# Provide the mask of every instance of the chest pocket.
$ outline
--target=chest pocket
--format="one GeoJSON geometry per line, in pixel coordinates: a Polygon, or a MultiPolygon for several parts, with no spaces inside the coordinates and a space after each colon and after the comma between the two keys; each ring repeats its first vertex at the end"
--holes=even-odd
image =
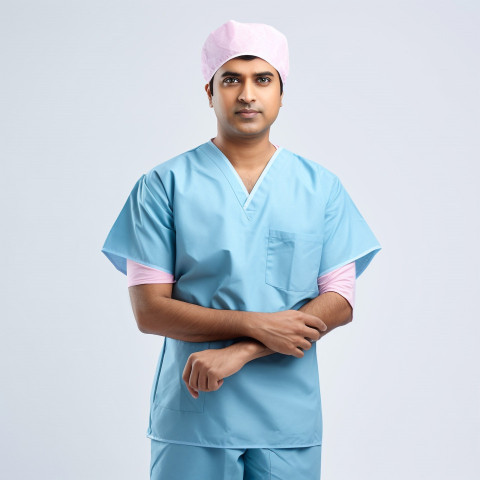
{"type": "Polygon", "coordinates": [[[274,287],[289,291],[301,291],[310,292],[318,289],[317,281],[317,277],[320,266],[323,240],[323,236],[318,234],[311,234],[290,232],[279,230],[269,229],[267,248],[265,282],[274,287]]]}

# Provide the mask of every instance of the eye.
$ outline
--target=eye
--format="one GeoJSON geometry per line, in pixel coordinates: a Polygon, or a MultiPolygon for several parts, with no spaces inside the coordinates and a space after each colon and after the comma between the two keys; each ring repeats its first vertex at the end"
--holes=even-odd
{"type": "Polygon", "coordinates": [[[227,77],[224,79],[224,83],[231,83],[233,82],[228,82],[228,80],[238,80],[238,78],[234,77],[227,77]]]}
{"type": "Polygon", "coordinates": [[[259,83],[270,83],[271,81],[272,80],[268,77],[258,77],[259,79],[268,80],[267,82],[263,82],[263,81],[259,83]]]}

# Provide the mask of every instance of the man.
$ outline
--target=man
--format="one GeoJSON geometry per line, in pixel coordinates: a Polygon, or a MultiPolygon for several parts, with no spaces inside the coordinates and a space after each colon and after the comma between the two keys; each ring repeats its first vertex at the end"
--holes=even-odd
{"type": "Polygon", "coordinates": [[[141,332],[165,336],[151,392],[150,418],[147,435],[151,440],[151,478],[164,480],[319,479],[321,466],[322,416],[315,342],[331,330],[352,320],[353,283],[382,248],[336,175],[319,164],[270,143],[269,132],[280,110],[289,63],[286,37],[269,25],[229,21],[210,34],[202,48],[202,67],[209,104],[217,116],[217,135],[207,142],[154,167],[137,181],[101,249],[117,269],[128,276],[129,292],[136,321],[141,332]]]}

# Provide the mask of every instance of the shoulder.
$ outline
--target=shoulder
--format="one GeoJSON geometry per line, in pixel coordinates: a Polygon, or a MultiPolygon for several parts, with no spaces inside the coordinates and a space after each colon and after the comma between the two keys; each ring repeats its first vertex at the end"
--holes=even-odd
{"type": "Polygon", "coordinates": [[[152,177],[156,175],[163,179],[166,175],[167,177],[169,173],[174,173],[183,171],[189,168],[192,162],[196,161],[197,157],[197,151],[200,146],[197,146],[187,151],[183,152],[160,163],[151,168],[147,175],[152,176],[152,177]]]}
{"type": "Polygon", "coordinates": [[[312,159],[284,148],[283,149],[296,172],[307,176],[317,189],[327,192],[329,197],[331,192],[336,188],[338,188],[340,181],[339,177],[332,171],[320,163],[312,159]]]}
{"type": "Polygon", "coordinates": [[[320,163],[300,154],[287,149],[283,147],[285,154],[289,156],[294,163],[296,168],[302,168],[310,172],[317,177],[324,181],[334,183],[338,178],[335,173],[328,169],[320,163]]]}
{"type": "Polygon", "coordinates": [[[200,146],[198,146],[186,151],[155,165],[143,175],[146,185],[152,190],[162,190],[169,198],[173,194],[175,187],[175,180],[192,171],[192,164],[198,161],[198,155],[197,151],[200,146]]]}

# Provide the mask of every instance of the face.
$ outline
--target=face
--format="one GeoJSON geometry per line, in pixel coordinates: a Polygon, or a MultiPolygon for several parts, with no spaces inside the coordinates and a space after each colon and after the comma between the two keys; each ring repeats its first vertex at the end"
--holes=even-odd
{"type": "Polygon", "coordinates": [[[258,58],[249,61],[234,58],[221,66],[214,75],[213,89],[214,95],[212,96],[208,84],[205,85],[210,105],[215,110],[219,132],[230,137],[260,136],[267,132],[278,116],[279,110],[282,105],[283,93],[280,97],[280,80],[276,69],[263,59],[258,58]],[[251,113],[241,113],[244,109],[256,111],[251,113]]]}

